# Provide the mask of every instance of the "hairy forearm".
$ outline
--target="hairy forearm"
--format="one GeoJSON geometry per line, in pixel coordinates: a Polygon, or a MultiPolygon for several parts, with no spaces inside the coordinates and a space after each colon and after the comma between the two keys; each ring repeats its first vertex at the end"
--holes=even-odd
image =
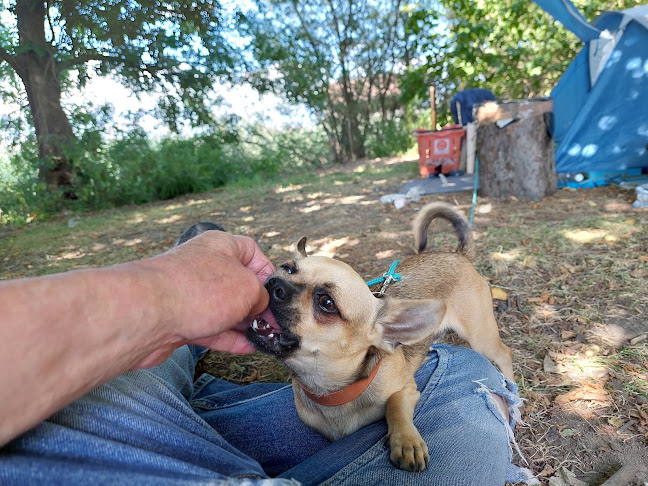
{"type": "Polygon", "coordinates": [[[160,306],[164,301],[155,271],[145,264],[132,263],[98,270],[83,270],[64,274],[10,282],[0,282],[0,307],[2,311],[0,333],[0,445],[41,421],[57,410],[104,382],[135,366],[154,350],[168,344],[175,345],[168,314],[160,306]]]}
{"type": "Polygon", "coordinates": [[[191,343],[233,353],[245,353],[254,350],[245,337],[245,329],[254,317],[267,308],[268,295],[262,283],[273,270],[272,265],[251,238],[234,236],[218,231],[207,232],[155,258],[94,270],[85,270],[38,278],[0,282],[0,441],[1,445],[43,420],[53,413],[95,387],[128,370],[161,364],[180,344],[191,343]]]}

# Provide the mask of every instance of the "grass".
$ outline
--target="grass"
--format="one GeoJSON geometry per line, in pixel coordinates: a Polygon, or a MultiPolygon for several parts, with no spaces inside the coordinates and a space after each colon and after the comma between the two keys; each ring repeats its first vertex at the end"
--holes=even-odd
{"type": "MultiPolygon", "coordinates": [[[[637,462],[640,471],[632,485],[642,485],[648,478],[645,462],[648,452],[648,339],[643,340],[648,312],[648,210],[632,208],[633,194],[614,187],[578,191],[562,190],[540,202],[502,201],[478,198],[474,226],[478,269],[493,285],[507,291],[508,301],[497,301],[497,318],[505,343],[513,349],[517,383],[526,402],[524,420],[528,425],[517,430],[518,441],[530,467],[545,483],[561,468],[568,468],[590,485],[600,484],[626,462],[637,462]]],[[[428,196],[399,210],[379,202],[380,195],[398,191],[404,180],[417,177],[416,164],[387,159],[325,169],[280,180],[239,182],[221,189],[162,202],[80,214],[70,213],[19,228],[0,228],[0,278],[32,276],[147,257],[169,249],[187,226],[199,220],[219,221],[227,230],[252,236],[273,262],[280,263],[291,256],[291,245],[306,234],[311,251],[333,254],[351,265],[367,280],[381,274],[397,256],[412,251],[411,220],[420,204],[436,199],[451,202],[469,214],[471,193],[428,196]]],[[[264,355],[236,356],[210,352],[199,369],[238,383],[288,380],[287,372],[272,358],[264,355]]],[[[453,248],[457,242],[447,227],[434,226],[430,238],[430,248],[453,248]]]]}

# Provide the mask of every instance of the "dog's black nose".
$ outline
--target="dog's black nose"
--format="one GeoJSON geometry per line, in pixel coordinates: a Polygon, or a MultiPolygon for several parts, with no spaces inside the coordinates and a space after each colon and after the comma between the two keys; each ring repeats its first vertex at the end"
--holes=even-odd
{"type": "Polygon", "coordinates": [[[278,277],[272,277],[266,282],[265,286],[269,294],[271,299],[276,301],[281,302],[288,300],[294,293],[294,286],[288,281],[278,277]]]}

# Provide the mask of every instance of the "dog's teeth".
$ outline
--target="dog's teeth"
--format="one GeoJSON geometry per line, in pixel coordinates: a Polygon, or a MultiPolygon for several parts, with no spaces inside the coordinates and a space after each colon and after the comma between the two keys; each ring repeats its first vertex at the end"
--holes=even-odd
{"type": "Polygon", "coordinates": [[[255,319],[252,324],[252,328],[255,330],[258,330],[259,328],[257,320],[255,319]]]}
{"type": "Polygon", "coordinates": [[[274,338],[274,333],[270,333],[268,336],[268,338],[274,338]]]}

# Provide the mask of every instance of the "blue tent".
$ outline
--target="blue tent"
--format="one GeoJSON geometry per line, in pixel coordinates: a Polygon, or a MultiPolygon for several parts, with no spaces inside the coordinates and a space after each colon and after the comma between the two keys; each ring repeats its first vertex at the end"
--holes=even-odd
{"type": "Polygon", "coordinates": [[[534,0],[537,4],[573,32],[586,44],[565,72],[551,93],[554,103],[555,140],[558,144],[556,152],[556,168],[558,173],[627,171],[630,175],[648,171],[648,5],[619,12],[604,12],[590,25],[569,0],[534,0]]]}

